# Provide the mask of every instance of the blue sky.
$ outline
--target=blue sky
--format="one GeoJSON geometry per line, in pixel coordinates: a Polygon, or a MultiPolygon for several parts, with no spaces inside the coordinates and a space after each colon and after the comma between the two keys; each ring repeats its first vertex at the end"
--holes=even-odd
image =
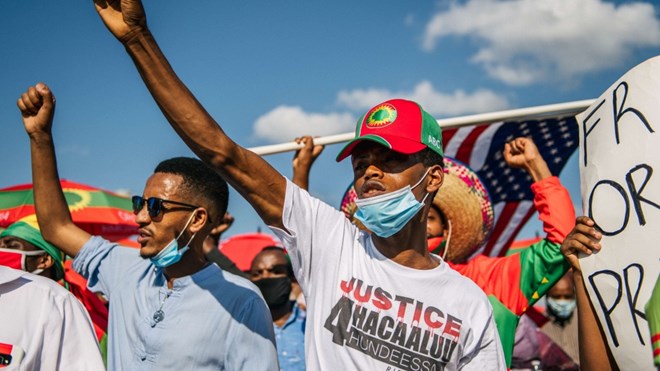
{"type": "MultiPolygon", "coordinates": [[[[528,0],[412,1],[379,0],[319,2],[287,1],[195,1],[149,0],[145,2],[149,26],[180,77],[234,140],[246,147],[284,142],[302,134],[323,135],[352,131],[358,115],[380,101],[394,97],[414,98],[438,118],[595,98],[625,72],[660,51],[660,8],[651,1],[562,0],[544,1],[528,0]]],[[[90,1],[20,1],[0,1],[0,117],[1,133],[0,157],[6,166],[0,187],[31,181],[28,143],[15,103],[20,93],[40,80],[52,87],[58,101],[54,132],[61,177],[112,190],[125,189],[140,195],[145,181],[159,161],[169,157],[192,154],[171,129],[152,100],[122,46],[105,30],[90,1]]],[[[351,179],[349,164],[333,162],[340,145],[328,146],[312,171],[311,193],[336,206],[351,179]]],[[[231,191],[230,210],[237,220],[226,236],[266,228],[238,193],[231,191]]],[[[573,159],[561,175],[576,203],[580,203],[577,164],[573,159]]],[[[284,175],[291,176],[291,153],[266,157],[284,175]]],[[[533,222],[521,234],[528,238],[541,228],[533,222]]]]}

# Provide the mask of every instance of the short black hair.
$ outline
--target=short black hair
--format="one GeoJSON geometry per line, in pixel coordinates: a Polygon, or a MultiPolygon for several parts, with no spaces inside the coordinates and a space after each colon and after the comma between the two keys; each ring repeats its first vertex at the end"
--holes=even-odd
{"type": "Polygon", "coordinates": [[[434,165],[440,165],[444,170],[444,160],[443,156],[438,153],[427,147],[419,152],[418,153],[419,158],[422,163],[425,167],[430,167],[434,165]]]}
{"type": "Polygon", "coordinates": [[[160,162],[155,169],[153,173],[165,173],[178,175],[182,177],[184,190],[194,197],[201,197],[208,203],[211,220],[218,223],[227,210],[229,193],[226,181],[216,172],[210,167],[198,159],[186,157],[176,157],[160,162]]]}

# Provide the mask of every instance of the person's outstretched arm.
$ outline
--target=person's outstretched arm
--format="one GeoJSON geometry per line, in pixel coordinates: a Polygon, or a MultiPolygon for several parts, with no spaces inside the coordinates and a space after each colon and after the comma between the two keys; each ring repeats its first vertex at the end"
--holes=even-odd
{"type": "Polygon", "coordinates": [[[574,207],[568,192],[560,183],[558,178],[551,173],[547,164],[532,139],[520,137],[506,144],[503,153],[504,158],[508,165],[514,168],[520,168],[525,170],[533,180],[532,189],[535,194],[534,203],[546,233],[547,239],[554,243],[561,244],[573,228],[575,217],[574,207]]]}
{"type": "Polygon", "coordinates": [[[304,136],[304,137],[294,139],[296,143],[305,145],[304,147],[296,151],[293,160],[293,177],[292,181],[301,188],[309,191],[309,175],[314,162],[324,149],[324,145],[315,145],[312,136],[304,136]]]}
{"type": "Polygon", "coordinates": [[[51,130],[55,107],[55,97],[45,84],[39,83],[37,85],[28,89],[20,98],[17,103],[20,110],[25,128],[30,140],[35,209],[41,232],[45,240],[49,242],[71,257],[75,257],[86,241],[90,238],[89,234],[75,225],[72,221],[70,213],[60,185],[53,140],[51,130]]]}
{"type": "Polygon", "coordinates": [[[594,309],[588,297],[579,262],[578,254],[583,253],[589,255],[596,251],[600,250],[601,246],[599,242],[602,237],[601,233],[596,230],[594,221],[586,216],[582,216],[577,218],[575,227],[563,242],[561,250],[565,258],[573,268],[573,277],[575,285],[578,314],[578,334],[580,361],[580,368],[586,371],[593,370],[604,371],[617,369],[616,364],[608,351],[602,330],[599,326],[594,309]]]}
{"type": "Polygon", "coordinates": [[[95,6],[102,20],[114,36],[122,43],[133,60],[144,82],[163,113],[177,133],[198,157],[217,171],[252,205],[267,225],[283,228],[281,219],[286,185],[286,179],[259,156],[233,142],[176,75],[148,29],[143,6],[139,0],[95,0],[95,6]]]}

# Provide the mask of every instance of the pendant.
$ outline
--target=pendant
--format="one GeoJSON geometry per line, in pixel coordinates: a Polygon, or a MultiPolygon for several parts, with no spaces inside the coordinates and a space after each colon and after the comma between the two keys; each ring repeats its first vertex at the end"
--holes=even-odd
{"type": "Polygon", "coordinates": [[[153,318],[154,322],[157,323],[161,322],[164,318],[164,312],[160,309],[155,312],[154,311],[153,318]]]}

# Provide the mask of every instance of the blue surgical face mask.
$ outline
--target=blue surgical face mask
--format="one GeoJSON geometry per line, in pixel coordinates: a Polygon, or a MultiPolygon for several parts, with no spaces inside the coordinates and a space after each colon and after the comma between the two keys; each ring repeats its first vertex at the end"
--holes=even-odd
{"type": "Polygon", "coordinates": [[[550,311],[560,319],[564,320],[569,318],[572,314],[576,306],[576,299],[555,299],[548,297],[547,300],[547,304],[550,311]]]}
{"type": "Polygon", "coordinates": [[[172,265],[178,262],[181,258],[184,253],[189,250],[189,244],[194,238],[196,234],[193,235],[188,242],[183,248],[178,248],[178,240],[184,232],[188,227],[196,213],[195,211],[191,216],[185,226],[176,238],[174,239],[164,248],[155,256],[150,258],[151,262],[158,268],[164,268],[172,265]]]}
{"type": "Polygon", "coordinates": [[[425,173],[421,179],[413,186],[408,185],[396,191],[364,199],[356,199],[355,203],[358,209],[354,216],[357,219],[370,231],[380,237],[387,238],[399,232],[418,212],[422,207],[428,193],[424,196],[422,202],[418,201],[412,191],[416,187],[422,182],[430,170],[429,168],[425,173]]]}

